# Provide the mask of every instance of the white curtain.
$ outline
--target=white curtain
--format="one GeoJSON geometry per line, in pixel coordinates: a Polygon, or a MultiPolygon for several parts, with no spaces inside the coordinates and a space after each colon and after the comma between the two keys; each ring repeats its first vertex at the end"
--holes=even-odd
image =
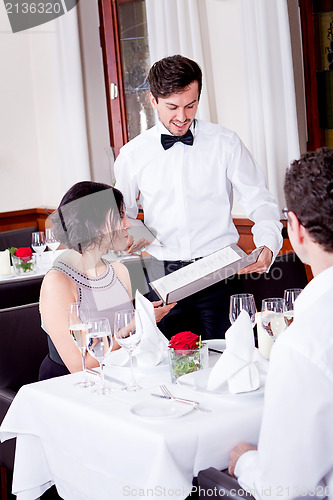
{"type": "Polygon", "coordinates": [[[266,173],[269,190],[276,196],[281,208],[284,204],[283,185],[285,172],[291,161],[300,155],[293,70],[287,0],[239,0],[243,54],[243,61],[248,123],[248,146],[254,156],[266,173]]]}
{"type": "Polygon", "coordinates": [[[203,0],[146,0],[146,7],[150,58],[151,64],[165,57],[180,54],[196,61],[202,69],[203,75],[203,88],[197,115],[198,118],[209,121],[210,117],[206,80],[206,74],[203,53],[198,4],[198,2],[203,0]]]}
{"type": "Polygon", "coordinates": [[[54,46],[57,108],[58,112],[58,131],[60,158],[60,170],[61,186],[63,193],[76,182],[91,179],[89,157],[84,96],[80,46],[77,13],[77,9],[75,8],[56,20],[56,40],[54,46]]]}

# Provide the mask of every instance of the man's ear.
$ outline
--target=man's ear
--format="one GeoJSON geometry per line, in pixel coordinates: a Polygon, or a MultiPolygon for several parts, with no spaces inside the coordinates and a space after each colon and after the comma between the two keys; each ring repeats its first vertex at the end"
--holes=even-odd
{"type": "Polygon", "coordinates": [[[153,108],[153,109],[157,109],[157,103],[155,98],[152,94],[151,92],[149,95],[149,97],[150,101],[153,108]]]}
{"type": "Polygon", "coordinates": [[[299,221],[297,217],[294,212],[290,211],[289,213],[288,211],[288,229],[290,226],[290,230],[293,232],[293,236],[299,243],[303,243],[305,234],[305,229],[299,221]]]}

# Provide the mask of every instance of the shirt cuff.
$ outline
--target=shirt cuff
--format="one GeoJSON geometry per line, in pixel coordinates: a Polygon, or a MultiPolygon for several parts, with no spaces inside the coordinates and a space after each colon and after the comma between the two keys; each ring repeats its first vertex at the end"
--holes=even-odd
{"type": "Polygon", "coordinates": [[[241,455],[237,462],[234,473],[237,478],[239,483],[242,488],[248,491],[253,495],[254,491],[255,491],[254,482],[255,473],[258,467],[258,454],[257,450],[251,450],[241,455]]]}

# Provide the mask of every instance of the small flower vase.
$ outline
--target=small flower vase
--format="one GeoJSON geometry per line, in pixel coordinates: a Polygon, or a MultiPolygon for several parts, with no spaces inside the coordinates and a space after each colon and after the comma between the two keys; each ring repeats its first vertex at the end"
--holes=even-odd
{"type": "Polygon", "coordinates": [[[11,256],[12,260],[14,271],[16,275],[25,275],[33,273],[35,269],[36,261],[36,256],[34,255],[28,258],[26,257],[18,257],[14,255],[11,256]]]}
{"type": "Polygon", "coordinates": [[[202,369],[207,368],[208,366],[208,348],[207,344],[203,344],[203,345],[200,349],[188,350],[176,350],[172,348],[169,348],[169,354],[171,377],[172,382],[175,383],[179,377],[185,374],[202,369]]]}

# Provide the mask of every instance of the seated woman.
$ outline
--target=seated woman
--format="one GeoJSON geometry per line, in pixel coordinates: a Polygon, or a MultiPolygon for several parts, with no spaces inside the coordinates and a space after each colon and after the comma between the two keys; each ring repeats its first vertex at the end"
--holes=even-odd
{"type": "MultiPolygon", "coordinates": [[[[128,271],[124,265],[118,262],[108,262],[101,257],[109,250],[126,250],[131,244],[127,230],[131,226],[125,215],[123,197],[120,191],[105,184],[87,181],[83,181],[72,186],[64,196],[58,208],[51,216],[55,237],[68,248],[54,263],[52,268],[45,276],[41,287],[40,308],[42,326],[48,335],[49,355],[44,359],[40,368],[39,379],[41,380],[82,370],[82,356],[69,333],[68,312],[70,303],[77,302],[88,309],[91,317],[107,317],[112,329],[116,310],[133,309],[131,285],[128,271]]],[[[162,302],[154,302],[156,321],[161,320],[174,305],[160,306],[162,302]]],[[[86,366],[90,368],[98,366],[98,362],[86,353],[86,366]]],[[[112,349],[119,349],[118,345],[115,341],[112,349]]]]}

